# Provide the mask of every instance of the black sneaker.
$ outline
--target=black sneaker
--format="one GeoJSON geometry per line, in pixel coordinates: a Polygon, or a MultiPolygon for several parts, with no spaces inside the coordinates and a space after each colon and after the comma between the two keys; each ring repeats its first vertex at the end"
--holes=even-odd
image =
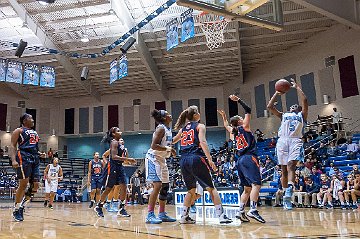
{"type": "Polygon", "coordinates": [[[91,200],[89,207],[90,208],[92,208],[94,206],[94,202],[92,201],[91,200]]]}
{"type": "Polygon", "coordinates": [[[49,209],[53,210],[53,207],[50,203],[48,207],[49,207],[49,209]]]}
{"type": "Polygon", "coordinates": [[[124,209],[126,208],[122,208],[118,211],[117,216],[126,217],[130,217],[131,215],[127,213],[128,212],[124,209]]]}
{"type": "Polygon", "coordinates": [[[20,208],[19,209],[15,209],[13,212],[13,219],[17,222],[23,221],[23,216],[21,215],[20,208]]]}
{"type": "Polygon", "coordinates": [[[258,214],[260,213],[256,210],[252,210],[254,211],[249,211],[247,214],[247,216],[256,220],[259,222],[263,223],[267,222],[258,214]]]}
{"type": "Polygon", "coordinates": [[[44,207],[47,207],[48,203],[48,200],[45,200],[44,203],[44,207]]]}
{"type": "Polygon", "coordinates": [[[194,224],[197,222],[188,215],[184,216],[183,215],[179,221],[180,224],[194,224]]]}
{"type": "Polygon", "coordinates": [[[236,215],[236,218],[241,220],[241,222],[250,222],[250,221],[246,215],[245,211],[240,211],[238,215],[236,215]]]}
{"type": "Polygon", "coordinates": [[[94,209],[95,212],[98,217],[104,217],[104,216],[103,212],[102,207],[96,206],[94,209]]]}

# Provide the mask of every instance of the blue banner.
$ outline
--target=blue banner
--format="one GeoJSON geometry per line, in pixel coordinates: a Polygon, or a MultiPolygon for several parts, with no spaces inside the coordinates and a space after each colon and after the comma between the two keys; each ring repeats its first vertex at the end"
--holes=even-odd
{"type": "Polygon", "coordinates": [[[113,60],[110,64],[110,84],[111,84],[118,79],[118,62],[116,58],[115,60],[113,60]]]}
{"type": "Polygon", "coordinates": [[[0,81],[5,81],[6,77],[7,65],[7,61],[4,59],[0,59],[0,81]]]}
{"type": "Polygon", "coordinates": [[[8,66],[6,74],[6,82],[16,83],[21,84],[22,78],[22,64],[19,62],[15,62],[9,61],[8,64],[8,66]]]}
{"type": "Polygon", "coordinates": [[[189,39],[194,37],[195,36],[195,32],[194,21],[192,13],[193,13],[193,9],[188,9],[186,12],[182,13],[180,18],[181,20],[181,27],[182,25],[181,34],[181,42],[184,42],[189,39]]]}
{"type": "Polygon", "coordinates": [[[178,29],[178,21],[177,19],[173,19],[173,20],[169,22],[166,26],[167,36],[167,49],[168,51],[173,48],[177,46],[178,46],[179,42],[178,29]]]}
{"type": "Polygon", "coordinates": [[[44,87],[48,87],[53,88],[55,87],[55,71],[53,67],[46,66],[42,66],[41,69],[40,82],[40,86],[44,87]]]}
{"type": "Polygon", "coordinates": [[[124,77],[128,76],[128,61],[126,56],[124,54],[119,61],[119,68],[118,79],[124,78],[124,77]]]}
{"type": "Polygon", "coordinates": [[[24,68],[24,75],[23,84],[28,85],[35,85],[35,86],[39,85],[39,69],[38,65],[33,64],[25,63],[24,68]]]}

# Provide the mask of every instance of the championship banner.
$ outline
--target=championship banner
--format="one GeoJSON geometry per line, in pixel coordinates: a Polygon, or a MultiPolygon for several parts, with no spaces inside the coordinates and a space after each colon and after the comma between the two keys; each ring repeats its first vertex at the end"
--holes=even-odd
{"type": "Polygon", "coordinates": [[[173,48],[177,46],[178,46],[179,42],[178,35],[178,21],[176,18],[166,24],[167,36],[167,51],[168,51],[173,48]]]}
{"type": "Polygon", "coordinates": [[[0,82],[3,81],[5,81],[6,77],[7,65],[7,61],[4,59],[0,59],[0,82]]]}
{"type": "Polygon", "coordinates": [[[118,79],[118,62],[116,58],[115,60],[113,60],[110,64],[110,84],[111,84],[118,79]]]}
{"type": "Polygon", "coordinates": [[[189,9],[180,15],[182,16],[180,17],[181,21],[181,27],[182,25],[181,34],[181,42],[184,42],[189,39],[194,37],[195,36],[195,32],[194,21],[192,13],[193,13],[193,9],[189,9]]]}
{"type": "Polygon", "coordinates": [[[22,78],[22,64],[19,62],[8,61],[8,66],[6,74],[6,82],[16,83],[21,84],[22,78]]]}
{"type": "Polygon", "coordinates": [[[25,63],[24,68],[24,75],[23,84],[28,85],[32,85],[36,86],[39,85],[39,69],[38,65],[33,64],[25,63]]]}
{"type": "Polygon", "coordinates": [[[42,66],[41,69],[40,82],[40,86],[44,87],[48,87],[53,88],[55,87],[55,71],[53,67],[46,66],[42,66]]]}
{"type": "Polygon", "coordinates": [[[128,61],[126,56],[124,54],[119,61],[119,68],[118,75],[118,79],[124,78],[124,77],[128,76],[128,61]]]}

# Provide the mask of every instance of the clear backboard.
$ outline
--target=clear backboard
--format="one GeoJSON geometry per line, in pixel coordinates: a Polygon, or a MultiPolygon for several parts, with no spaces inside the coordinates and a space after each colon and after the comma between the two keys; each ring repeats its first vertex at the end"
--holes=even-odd
{"type": "Polygon", "coordinates": [[[280,0],[177,0],[177,4],[181,6],[185,6],[194,9],[221,16],[223,16],[232,21],[238,21],[274,30],[278,31],[282,30],[283,26],[283,18],[282,5],[280,0]],[[268,11],[261,11],[261,7],[262,8],[268,11]]]}

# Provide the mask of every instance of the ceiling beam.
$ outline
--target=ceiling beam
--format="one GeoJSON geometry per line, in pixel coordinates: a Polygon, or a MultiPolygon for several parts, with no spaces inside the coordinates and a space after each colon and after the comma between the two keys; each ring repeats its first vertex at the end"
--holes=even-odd
{"type": "MultiPolygon", "coordinates": [[[[147,46],[146,45],[142,35],[137,33],[135,36],[137,40],[135,46],[140,55],[145,66],[148,70],[156,86],[161,92],[165,99],[169,99],[163,80],[163,78],[147,46]]],[[[124,1],[112,0],[112,7],[118,17],[119,16],[124,21],[124,25],[130,29],[136,24],[127,6],[124,1]]]]}
{"type": "Polygon", "coordinates": [[[238,53],[238,63],[239,63],[237,68],[236,68],[239,72],[239,78],[238,80],[240,84],[243,84],[244,82],[243,70],[242,59],[241,44],[240,37],[240,22],[236,22],[236,30],[235,37],[237,41],[238,53]]]}
{"type": "Polygon", "coordinates": [[[339,22],[340,23],[346,26],[348,26],[358,30],[360,29],[359,20],[359,6],[356,0],[326,0],[327,1],[321,0],[292,0],[292,2],[296,3],[305,7],[309,9],[317,12],[339,22]]]}
{"type": "MultiPolygon", "coordinates": [[[[15,0],[9,0],[10,4],[18,15],[25,23],[26,20],[28,24],[28,28],[32,30],[36,36],[37,36],[44,46],[48,48],[57,49],[57,47],[53,41],[47,36],[45,31],[39,27],[37,23],[33,20],[24,7],[15,0]]],[[[67,57],[60,55],[54,55],[57,60],[58,60],[59,64],[63,66],[66,71],[67,72],[91,95],[100,102],[101,100],[100,94],[92,87],[90,81],[81,81],[80,76],[80,71],[76,67],[67,57]]]]}

